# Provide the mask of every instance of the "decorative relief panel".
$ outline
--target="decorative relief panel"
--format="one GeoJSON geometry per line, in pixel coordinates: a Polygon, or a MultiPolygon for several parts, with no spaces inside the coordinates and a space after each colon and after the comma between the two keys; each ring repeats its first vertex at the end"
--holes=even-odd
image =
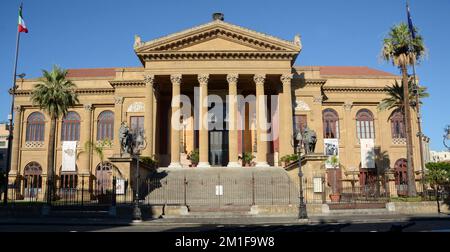
{"type": "Polygon", "coordinates": [[[295,103],[295,108],[293,108],[297,111],[311,111],[311,110],[308,104],[302,100],[296,100],[295,103]]]}
{"type": "Polygon", "coordinates": [[[392,144],[397,145],[406,145],[406,138],[393,138],[392,140],[392,144]]]}
{"type": "Polygon", "coordinates": [[[25,143],[25,147],[28,148],[43,148],[44,146],[44,141],[28,141],[26,142],[25,143]]]}
{"type": "Polygon", "coordinates": [[[144,112],[144,103],[142,102],[135,102],[133,103],[128,107],[127,112],[144,112]]]}

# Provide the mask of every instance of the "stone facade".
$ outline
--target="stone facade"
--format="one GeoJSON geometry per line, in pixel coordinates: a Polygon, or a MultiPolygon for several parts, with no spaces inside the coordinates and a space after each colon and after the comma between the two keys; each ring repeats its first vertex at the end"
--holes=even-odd
{"type": "MultiPolygon", "coordinates": [[[[393,111],[378,111],[377,106],[386,95],[383,87],[393,84],[400,76],[364,67],[342,67],[292,66],[302,49],[300,37],[296,36],[292,42],[254,31],[219,20],[215,20],[206,24],[143,43],[138,36],[133,49],[142,63],[142,67],[87,69],[70,69],[68,77],[77,85],[80,104],[70,109],[80,116],[80,131],[78,151],[82,152],[77,161],[77,174],[96,177],[96,167],[101,161],[97,155],[84,151],[83,146],[86,141],[97,142],[103,133],[98,132],[101,112],[110,111],[114,116],[112,145],[104,148],[105,156],[124,178],[131,178],[132,163],[118,159],[121,155],[118,136],[118,130],[122,122],[144,128],[147,144],[141,155],[157,158],[161,167],[188,167],[182,157],[195,149],[199,149],[199,161],[197,169],[210,166],[241,167],[240,155],[245,152],[256,153],[254,162],[257,167],[280,166],[279,158],[295,152],[292,143],[296,118],[301,115],[307,126],[317,132],[316,152],[323,152],[324,140],[324,125],[322,114],[325,109],[333,109],[338,115],[338,127],[340,160],[344,179],[353,172],[359,172],[360,162],[360,144],[357,134],[356,114],[362,109],[370,111],[373,116],[374,137],[377,169],[393,169],[397,160],[407,157],[404,139],[393,138],[390,117],[393,111]],[[192,111],[194,116],[182,118],[182,128],[171,127],[174,114],[183,102],[178,95],[185,95],[193,102],[197,93],[200,100],[210,95],[232,99],[239,95],[256,95],[256,115],[251,115],[247,107],[240,107],[230,100],[225,104],[230,114],[229,125],[246,124],[246,129],[221,131],[214,136],[207,127],[201,127],[197,130],[183,126],[196,124],[196,114],[202,117],[208,116],[208,104],[201,104],[198,112],[192,111]],[[212,158],[212,139],[218,134],[223,137],[222,141],[223,152],[219,152],[219,159],[212,158]],[[253,130],[249,127],[254,116],[257,122],[272,122],[271,132],[257,127],[253,130]],[[272,95],[270,102],[276,103],[275,110],[262,100],[263,95],[272,95]],[[277,136],[267,141],[258,136],[264,135],[277,136]]],[[[40,110],[30,103],[30,92],[39,79],[26,79],[17,81],[15,125],[10,181],[24,176],[24,169],[30,162],[37,162],[42,168],[42,176],[44,180],[47,173],[47,149],[50,124],[48,115],[44,114],[44,138],[40,141],[27,141],[27,127],[29,115],[40,110]]],[[[56,161],[57,175],[62,161],[62,117],[57,126],[56,161]]],[[[414,139],[414,163],[416,171],[420,171],[418,140],[414,139]]],[[[412,123],[413,136],[417,130],[417,122],[412,123]]]]}

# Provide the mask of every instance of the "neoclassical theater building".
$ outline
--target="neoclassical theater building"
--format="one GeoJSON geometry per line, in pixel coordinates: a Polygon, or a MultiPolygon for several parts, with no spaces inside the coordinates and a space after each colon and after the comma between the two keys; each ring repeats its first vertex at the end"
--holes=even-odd
{"type": "MultiPolygon", "coordinates": [[[[56,174],[61,179],[67,176],[87,177],[93,179],[99,176],[101,159],[93,152],[85,151],[84,144],[88,141],[99,143],[106,139],[111,140],[111,145],[104,146],[104,160],[125,178],[132,178],[132,162],[122,154],[118,134],[122,122],[126,122],[131,130],[144,129],[146,145],[141,154],[158,160],[158,167],[173,167],[177,169],[208,169],[204,167],[237,167],[241,169],[258,169],[265,166],[283,170],[282,157],[294,153],[293,136],[298,129],[310,128],[317,133],[316,152],[323,153],[326,139],[337,139],[342,180],[352,171],[358,174],[360,183],[364,183],[364,175],[381,169],[395,171],[397,181],[406,175],[406,152],[404,124],[401,114],[396,111],[378,111],[377,106],[386,95],[385,86],[393,84],[400,76],[366,67],[328,66],[303,66],[294,64],[302,49],[300,36],[293,36],[293,40],[282,39],[225,22],[220,16],[205,24],[145,42],[136,36],[133,50],[143,66],[135,67],[69,69],[67,77],[76,84],[80,103],[69,110],[68,114],[57,122],[56,151],[56,174]],[[177,116],[176,111],[185,106],[178,95],[188,97],[191,102],[213,95],[223,98],[227,115],[226,124],[245,126],[225,128],[187,127],[198,124],[199,118],[206,117],[210,121],[215,118],[208,113],[208,105],[191,106],[192,115],[188,117],[177,116]],[[76,171],[68,174],[61,173],[63,141],[77,141],[76,171]],[[361,139],[374,139],[375,168],[367,169],[361,167],[361,139]],[[241,106],[233,98],[237,95],[256,97],[256,112],[251,113],[248,105],[241,106]],[[242,153],[253,153],[254,158],[250,168],[242,166],[242,153]],[[198,149],[199,161],[196,167],[192,166],[187,154],[198,149]],[[269,130],[250,126],[255,122],[266,122],[272,126],[269,130]],[[173,119],[180,120],[181,127],[172,127],[173,119]],[[273,136],[264,139],[261,134],[273,136]]],[[[50,126],[49,116],[31,103],[30,94],[38,79],[18,79],[15,102],[14,132],[10,181],[38,176],[41,182],[34,186],[44,189],[47,172],[47,150],[50,126]]],[[[420,171],[418,139],[414,138],[415,170],[420,171]]],[[[417,131],[417,121],[412,124],[414,136],[417,131]]]]}

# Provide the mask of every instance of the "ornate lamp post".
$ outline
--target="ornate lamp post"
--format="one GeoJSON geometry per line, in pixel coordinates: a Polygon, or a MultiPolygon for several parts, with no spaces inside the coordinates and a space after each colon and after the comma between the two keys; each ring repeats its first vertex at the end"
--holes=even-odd
{"type": "Polygon", "coordinates": [[[308,219],[306,205],[304,201],[302,180],[303,178],[302,168],[301,161],[301,155],[303,144],[303,137],[300,131],[298,131],[293,137],[294,142],[293,140],[292,144],[297,150],[298,158],[299,170],[298,174],[299,180],[299,212],[298,219],[308,219]],[[296,147],[295,145],[295,139],[298,143],[296,147]]]}
{"type": "Polygon", "coordinates": [[[448,140],[450,140],[450,125],[447,125],[445,129],[445,134],[443,136],[443,143],[446,148],[450,151],[450,145],[449,145],[445,142],[448,140]]]}
{"type": "Polygon", "coordinates": [[[133,157],[134,158],[136,159],[136,165],[135,194],[134,204],[133,215],[133,222],[141,222],[142,220],[142,215],[141,210],[139,206],[139,158],[141,151],[145,148],[146,144],[145,138],[144,138],[143,134],[143,130],[136,130],[137,132],[132,133],[132,147],[131,149],[133,157]]]}

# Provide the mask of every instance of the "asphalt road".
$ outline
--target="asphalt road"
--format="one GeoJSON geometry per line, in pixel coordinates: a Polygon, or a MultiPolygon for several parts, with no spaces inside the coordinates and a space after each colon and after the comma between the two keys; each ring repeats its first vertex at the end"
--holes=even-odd
{"type": "Polygon", "coordinates": [[[203,224],[163,222],[159,223],[119,224],[114,225],[97,223],[89,224],[52,224],[28,224],[24,223],[11,224],[5,223],[0,225],[0,232],[227,232],[301,232],[402,232],[450,232],[450,219],[424,220],[416,220],[412,219],[403,221],[372,221],[368,223],[345,223],[323,224],[319,223],[313,224],[303,224],[287,223],[279,224],[275,223],[267,224],[203,224]]]}

